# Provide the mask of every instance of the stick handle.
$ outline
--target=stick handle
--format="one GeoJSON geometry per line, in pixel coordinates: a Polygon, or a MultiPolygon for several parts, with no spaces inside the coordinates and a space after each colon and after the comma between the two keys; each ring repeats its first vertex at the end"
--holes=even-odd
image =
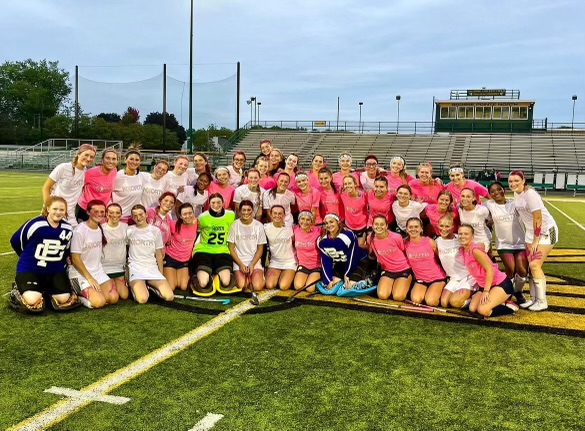
{"type": "Polygon", "coordinates": [[[310,287],[317,284],[317,283],[322,280],[319,278],[308,285],[299,290],[298,290],[291,295],[286,301],[288,303],[292,302],[296,296],[310,287]]]}

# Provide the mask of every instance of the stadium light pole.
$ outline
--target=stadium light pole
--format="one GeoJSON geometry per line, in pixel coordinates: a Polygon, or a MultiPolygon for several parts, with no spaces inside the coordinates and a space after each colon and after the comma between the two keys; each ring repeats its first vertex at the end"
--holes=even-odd
{"type": "Polygon", "coordinates": [[[191,154],[193,150],[192,147],[192,137],[193,133],[192,122],[192,115],[193,93],[193,18],[194,4],[193,0],[191,0],[190,5],[190,49],[189,72],[189,126],[188,149],[188,153],[191,154]]]}
{"type": "Polygon", "coordinates": [[[397,127],[396,132],[398,135],[399,131],[399,127],[400,113],[400,103],[401,97],[400,95],[396,95],[397,107],[397,127]]]}
{"type": "Polygon", "coordinates": [[[254,126],[256,117],[256,97],[251,97],[251,99],[250,99],[253,104],[253,112],[252,123],[252,127],[254,126]]]}
{"type": "Polygon", "coordinates": [[[575,104],[578,98],[577,95],[573,95],[572,98],[573,103],[572,112],[572,119],[571,128],[573,131],[574,127],[574,122],[575,108],[575,104]]]}
{"type": "Polygon", "coordinates": [[[261,102],[257,102],[257,123],[259,126],[260,122],[260,110],[261,102]]]}
{"type": "Polygon", "coordinates": [[[359,102],[359,124],[358,129],[359,133],[363,134],[362,116],[362,110],[363,102],[359,102]]]}

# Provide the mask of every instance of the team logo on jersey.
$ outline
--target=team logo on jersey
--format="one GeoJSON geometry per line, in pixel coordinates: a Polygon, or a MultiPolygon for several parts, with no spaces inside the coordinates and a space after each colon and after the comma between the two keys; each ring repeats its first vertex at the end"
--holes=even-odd
{"type": "Polygon", "coordinates": [[[326,254],[332,258],[334,262],[346,262],[347,260],[347,256],[343,251],[339,251],[332,247],[326,247],[328,248],[323,248],[323,250],[326,254]]]}
{"type": "Polygon", "coordinates": [[[42,267],[46,267],[48,262],[57,262],[62,260],[66,246],[61,244],[61,240],[47,239],[42,241],[44,242],[38,244],[36,248],[34,256],[38,260],[37,265],[42,267]]]}

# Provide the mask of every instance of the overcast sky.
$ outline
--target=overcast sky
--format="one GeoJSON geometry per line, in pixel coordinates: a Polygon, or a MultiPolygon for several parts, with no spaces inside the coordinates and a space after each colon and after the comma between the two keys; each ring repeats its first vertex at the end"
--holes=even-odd
{"type": "MultiPolygon", "coordinates": [[[[245,100],[255,95],[261,103],[260,120],[336,120],[338,96],[341,101],[340,120],[358,120],[358,102],[363,102],[363,121],[396,121],[397,114],[396,95],[401,95],[400,121],[431,121],[432,98],[448,99],[450,89],[487,88],[519,89],[523,100],[536,100],[535,119],[548,117],[550,121],[571,121],[573,93],[578,95],[574,121],[585,123],[585,1],[579,0],[386,0],[382,1],[350,0],[195,0],[194,30],[195,93],[199,100],[193,124],[198,127],[212,123],[235,128],[236,62],[241,62],[241,126],[251,118],[245,100]]],[[[30,58],[56,60],[73,75],[74,65],[80,65],[80,103],[85,112],[122,111],[129,105],[138,106],[143,117],[152,110],[162,111],[161,79],[162,63],[168,63],[168,75],[177,80],[169,83],[169,109],[187,126],[188,119],[186,105],[188,90],[181,81],[188,81],[189,43],[189,0],[104,0],[97,2],[75,0],[4,0],[0,17],[2,32],[1,59],[12,61],[30,58]],[[90,81],[119,82],[142,81],[131,85],[103,86],[90,81]]]]}

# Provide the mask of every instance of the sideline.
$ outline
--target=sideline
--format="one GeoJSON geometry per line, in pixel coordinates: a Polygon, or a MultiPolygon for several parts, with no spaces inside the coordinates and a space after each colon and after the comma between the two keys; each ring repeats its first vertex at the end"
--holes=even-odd
{"type": "Polygon", "coordinates": [[[9,215],[17,215],[33,213],[38,213],[40,216],[40,211],[38,210],[28,210],[30,211],[26,211],[8,212],[4,212],[0,213],[0,216],[9,215]]]}
{"type": "MultiPolygon", "coordinates": [[[[104,395],[179,353],[221,328],[256,306],[247,300],[219,315],[208,322],[173,341],[120,369],[111,373],[94,383],[81,389],[79,392],[87,392],[104,395]]],[[[78,397],[63,399],[35,415],[9,428],[12,431],[22,431],[43,430],[61,421],[73,413],[90,404],[92,401],[78,397]]],[[[258,296],[262,304],[279,293],[278,289],[263,292],[258,296]]]]}
{"type": "Polygon", "coordinates": [[[552,204],[548,199],[544,201],[549,204],[549,205],[568,219],[572,222],[582,230],[585,231],[585,226],[584,226],[575,220],[563,211],[553,204],[552,204]]]}

